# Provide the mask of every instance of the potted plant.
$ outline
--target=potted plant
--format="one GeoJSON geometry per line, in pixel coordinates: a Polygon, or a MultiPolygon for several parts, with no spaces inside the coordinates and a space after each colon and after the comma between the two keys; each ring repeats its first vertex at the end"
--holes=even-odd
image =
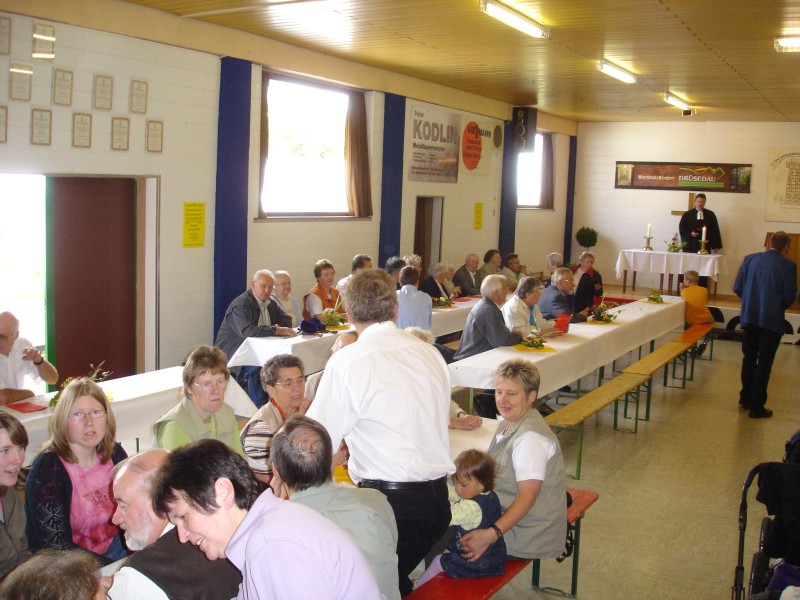
{"type": "Polygon", "coordinates": [[[597,245],[598,237],[597,231],[589,227],[583,226],[576,233],[575,237],[576,241],[588,251],[593,246],[597,245]]]}

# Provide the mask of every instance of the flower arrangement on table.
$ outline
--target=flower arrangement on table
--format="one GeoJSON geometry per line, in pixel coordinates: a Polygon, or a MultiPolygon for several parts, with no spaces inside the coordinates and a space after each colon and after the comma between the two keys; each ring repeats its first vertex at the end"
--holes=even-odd
{"type": "Polygon", "coordinates": [[[658,304],[664,303],[661,290],[657,289],[651,289],[649,294],[646,299],[648,302],[655,303],[660,303],[658,304]]]}
{"type": "Polygon", "coordinates": [[[435,308],[452,308],[453,305],[451,299],[447,297],[441,297],[437,298],[432,298],[432,306],[435,308]]]}
{"type": "Polygon", "coordinates": [[[551,334],[547,334],[540,336],[532,336],[527,339],[519,343],[526,348],[541,349],[545,347],[546,340],[551,334]]]}
{"type": "Polygon", "coordinates": [[[326,327],[340,327],[348,324],[345,315],[337,312],[335,308],[324,309],[320,319],[326,327]]]}
{"type": "Polygon", "coordinates": [[[592,318],[595,322],[599,322],[610,323],[616,320],[619,314],[609,312],[612,307],[607,304],[602,300],[599,304],[590,311],[592,318]]]}
{"type": "Polygon", "coordinates": [[[113,372],[108,370],[104,370],[103,368],[105,361],[104,360],[96,366],[90,363],[90,372],[85,376],[69,377],[64,380],[60,386],[58,391],[51,399],[49,403],[49,407],[54,407],[58,402],[64,389],[73,381],[85,379],[90,379],[97,383],[107,380],[113,372]]]}
{"type": "Polygon", "coordinates": [[[667,245],[667,253],[676,253],[681,252],[682,248],[687,244],[679,240],[678,233],[675,233],[670,241],[664,241],[667,245]]]}

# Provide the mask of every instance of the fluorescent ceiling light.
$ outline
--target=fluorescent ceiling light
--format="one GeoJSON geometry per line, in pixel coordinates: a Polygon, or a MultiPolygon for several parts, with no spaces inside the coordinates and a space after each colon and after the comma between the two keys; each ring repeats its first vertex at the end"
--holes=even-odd
{"type": "Polygon", "coordinates": [[[610,63],[605,60],[601,60],[596,67],[599,71],[626,83],[636,83],[636,76],[626,70],[616,66],[610,63]]]}
{"type": "Polygon", "coordinates": [[[12,66],[9,70],[10,72],[15,73],[27,74],[31,75],[33,74],[33,70],[31,68],[27,67],[14,67],[12,66]]]}
{"type": "Polygon", "coordinates": [[[34,33],[33,38],[45,41],[55,42],[56,38],[54,36],[50,36],[38,33],[34,33]]]}
{"type": "Polygon", "coordinates": [[[691,107],[684,101],[669,93],[664,95],[664,101],[684,111],[691,110],[691,107]]]}
{"type": "Polygon", "coordinates": [[[32,59],[48,60],[52,60],[56,57],[54,53],[47,53],[36,52],[32,53],[32,59]]]}
{"type": "Polygon", "coordinates": [[[495,0],[481,0],[480,5],[482,11],[496,19],[534,38],[549,38],[550,28],[519,12],[495,0]]]}
{"type": "Polygon", "coordinates": [[[800,52],[800,36],[785,36],[783,37],[778,37],[774,38],[774,47],[777,52],[800,52]]]}

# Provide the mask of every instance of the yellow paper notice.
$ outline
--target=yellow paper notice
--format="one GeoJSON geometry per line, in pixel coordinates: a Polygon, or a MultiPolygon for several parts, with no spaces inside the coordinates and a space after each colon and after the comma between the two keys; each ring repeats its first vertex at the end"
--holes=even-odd
{"type": "Polygon", "coordinates": [[[483,214],[484,206],[482,202],[475,202],[474,205],[474,215],[473,230],[483,230],[483,214]]]}
{"type": "Polygon", "coordinates": [[[204,246],[205,234],[205,202],[184,202],[184,209],[183,248],[199,248],[204,246]]]}

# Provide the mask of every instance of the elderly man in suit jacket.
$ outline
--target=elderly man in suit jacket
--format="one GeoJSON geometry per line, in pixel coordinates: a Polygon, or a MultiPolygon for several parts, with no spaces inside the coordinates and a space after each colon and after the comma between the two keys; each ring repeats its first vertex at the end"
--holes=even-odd
{"type": "Polygon", "coordinates": [[[453,280],[454,285],[461,288],[461,296],[467,296],[480,295],[480,281],[477,272],[479,264],[479,257],[472,253],[467,255],[464,265],[459,268],[454,275],[453,280]]]}
{"type": "Polygon", "coordinates": [[[574,294],[575,287],[574,276],[573,272],[568,268],[561,268],[555,270],[553,274],[553,284],[543,291],[539,300],[538,305],[545,319],[556,319],[559,314],[571,314],[570,322],[582,322],[587,320],[588,308],[576,314],[570,306],[567,296],[574,294]]]}
{"type": "Polygon", "coordinates": [[[749,410],[749,418],[769,418],[774,413],[765,407],[767,399],[767,390],[772,364],[784,331],[784,312],[795,300],[797,289],[797,265],[787,257],[791,238],[784,232],[780,231],[772,234],[769,250],[746,256],[738,272],[733,289],[742,300],[740,321],[743,331],[742,351],[743,355],[741,378],[742,385],[739,402],[742,408],[749,410]]]}

